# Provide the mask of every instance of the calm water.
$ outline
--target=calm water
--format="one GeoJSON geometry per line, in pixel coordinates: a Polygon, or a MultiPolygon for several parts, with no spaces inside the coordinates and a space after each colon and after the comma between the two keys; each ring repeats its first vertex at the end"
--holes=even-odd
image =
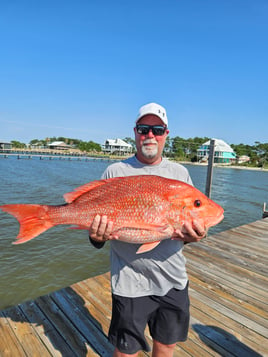
{"type": "MultiPolygon", "coordinates": [[[[16,246],[11,244],[17,235],[19,226],[16,220],[6,213],[0,212],[0,309],[16,304],[25,300],[39,296],[81,280],[109,270],[109,243],[103,250],[96,250],[88,242],[88,236],[86,231],[70,230],[63,226],[54,227],[28,243],[16,246]]],[[[57,204],[64,203],[62,195],[85,183],[99,178],[104,170],[110,162],[93,160],[89,162],[78,161],[42,160],[19,160],[15,158],[0,159],[1,182],[0,187],[0,204],[15,203],[57,204]]],[[[225,219],[217,226],[210,230],[210,234],[214,233],[257,220],[261,218],[263,201],[268,203],[268,172],[235,169],[229,168],[214,168],[213,176],[212,199],[223,206],[225,210],[225,219]]],[[[189,165],[188,168],[196,187],[204,193],[206,178],[207,168],[203,166],[195,166],[189,165]]]]}

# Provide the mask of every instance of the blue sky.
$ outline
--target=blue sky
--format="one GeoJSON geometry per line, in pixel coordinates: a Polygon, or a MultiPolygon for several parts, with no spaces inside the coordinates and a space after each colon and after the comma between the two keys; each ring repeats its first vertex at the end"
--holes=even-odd
{"type": "Polygon", "coordinates": [[[243,143],[253,145],[255,141],[268,142],[268,0],[262,0],[101,0],[76,0],[54,1],[1,0],[0,5],[0,140],[8,141],[15,140],[27,143],[32,139],[41,139],[54,136],[61,136],[102,143],[108,138],[133,137],[134,122],[139,106],[154,101],[166,107],[169,120],[170,137],[179,136],[185,138],[203,136],[223,139],[230,144],[243,143]]]}

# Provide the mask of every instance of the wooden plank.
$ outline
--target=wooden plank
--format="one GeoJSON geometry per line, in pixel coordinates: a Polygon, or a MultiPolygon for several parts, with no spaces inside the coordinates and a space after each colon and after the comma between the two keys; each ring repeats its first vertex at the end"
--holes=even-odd
{"type": "MultiPolygon", "coordinates": [[[[215,310],[214,306],[209,306],[204,302],[196,300],[192,295],[191,298],[191,312],[192,322],[197,320],[199,324],[210,326],[215,326],[216,328],[220,328],[230,334],[235,336],[242,343],[259,352],[259,353],[263,352],[263,343],[264,339],[256,332],[243,325],[238,321],[233,320],[229,317],[224,315],[219,311],[215,310]]],[[[193,325],[193,329],[195,328],[193,325]]]]}
{"type": "Polygon", "coordinates": [[[19,306],[11,308],[4,311],[3,313],[6,319],[16,335],[16,337],[26,356],[38,356],[36,357],[42,356],[46,357],[47,356],[51,356],[46,347],[42,342],[39,337],[34,328],[31,324],[29,324],[27,319],[19,307],[19,306]]]}
{"type": "Polygon", "coordinates": [[[65,356],[72,355],[73,352],[57,330],[54,327],[37,305],[34,301],[30,301],[20,305],[20,307],[30,324],[34,327],[36,332],[48,350],[51,356],[65,356]]]}
{"type": "Polygon", "coordinates": [[[225,292],[237,299],[238,303],[243,300],[244,302],[252,305],[252,308],[255,308],[264,311],[267,309],[267,302],[259,298],[258,291],[255,289],[255,293],[248,290],[246,286],[242,288],[242,286],[227,279],[224,279],[224,276],[219,278],[214,272],[211,273],[207,272],[200,277],[200,269],[195,267],[191,264],[188,269],[189,274],[190,278],[194,277],[201,280],[203,282],[214,288],[216,288],[223,292],[225,292]]]}
{"type": "Polygon", "coordinates": [[[211,350],[211,348],[202,342],[199,335],[193,328],[193,321],[191,317],[191,321],[189,331],[188,338],[186,342],[180,342],[176,345],[181,346],[182,349],[188,348],[189,342],[192,341],[192,343],[190,347],[190,355],[193,356],[208,356],[208,357],[212,356],[217,357],[221,355],[218,352],[211,350]]]}
{"type": "Polygon", "coordinates": [[[231,242],[229,242],[225,240],[213,239],[213,237],[208,237],[210,238],[205,241],[206,245],[215,249],[222,251],[227,252],[231,255],[235,255],[237,257],[246,258],[249,263],[249,265],[262,266],[266,268],[267,258],[267,256],[265,250],[261,250],[262,254],[264,255],[258,254],[256,254],[255,249],[250,249],[247,247],[239,245],[235,245],[231,242]]]}
{"type": "Polygon", "coordinates": [[[247,310],[256,316],[260,316],[264,319],[268,321],[268,312],[266,309],[262,309],[252,304],[245,301],[240,297],[238,298],[232,294],[232,290],[228,291],[224,290],[221,285],[215,286],[217,285],[212,285],[190,274],[190,287],[194,290],[198,291],[205,294],[209,294],[213,293],[215,298],[219,299],[223,299],[228,302],[232,302],[235,306],[239,305],[243,310],[247,310]]]}
{"type": "Polygon", "coordinates": [[[62,290],[52,294],[52,298],[68,318],[71,322],[75,329],[76,333],[80,335],[84,343],[88,344],[95,349],[97,353],[104,357],[110,357],[114,348],[109,344],[107,337],[106,337],[101,328],[100,329],[96,327],[88,310],[84,306],[83,301],[81,305],[81,300],[77,295],[77,305],[74,300],[75,299],[69,300],[66,290],[62,290]]]}
{"type": "Polygon", "coordinates": [[[252,251],[262,258],[266,256],[265,255],[267,251],[267,245],[260,242],[260,240],[253,239],[252,235],[246,239],[246,237],[239,234],[239,232],[236,233],[228,231],[224,231],[224,232],[219,233],[219,235],[208,237],[214,240],[223,241],[229,243],[231,246],[236,247],[240,247],[246,249],[250,252],[252,251]]]}
{"type": "Polygon", "coordinates": [[[233,334],[228,333],[220,327],[205,325],[196,321],[193,325],[195,329],[199,334],[201,339],[209,346],[213,349],[219,352],[221,356],[228,356],[232,357],[234,356],[253,357],[261,357],[262,355],[257,352],[239,341],[233,334]]]}
{"type": "Polygon", "coordinates": [[[266,284],[268,283],[268,279],[267,274],[268,274],[268,270],[266,266],[262,266],[255,264],[251,264],[248,260],[241,257],[237,257],[236,255],[230,254],[230,252],[220,250],[212,247],[203,243],[195,243],[199,245],[197,250],[196,247],[187,249],[192,249],[192,253],[196,256],[201,257],[208,262],[213,264],[217,263],[217,266],[221,267],[225,269],[228,263],[228,271],[233,270],[234,273],[240,276],[248,278],[249,277],[253,277],[259,281],[261,280],[266,284]]]}
{"type": "Polygon", "coordinates": [[[36,302],[39,307],[53,325],[55,329],[59,332],[65,342],[72,351],[72,355],[78,357],[82,355],[86,356],[90,354],[91,349],[88,345],[84,337],[77,331],[75,327],[69,319],[53,300],[50,295],[38,298],[36,302]]]}
{"type": "Polygon", "coordinates": [[[208,268],[207,266],[204,268],[203,264],[200,264],[192,259],[191,264],[188,264],[188,272],[195,272],[196,275],[200,275],[200,272],[202,272],[202,280],[209,278],[212,284],[218,284],[232,288],[234,290],[234,294],[237,293],[243,293],[244,295],[257,300],[258,303],[267,305],[267,293],[263,291],[260,287],[256,287],[256,283],[249,279],[242,278],[236,274],[231,274],[223,268],[211,264],[208,268]],[[238,276],[239,278],[239,285],[237,280],[237,278],[238,276]]]}
{"type": "Polygon", "coordinates": [[[264,337],[268,337],[268,331],[267,327],[259,324],[255,321],[254,321],[238,312],[234,311],[214,300],[209,297],[203,295],[196,291],[192,290],[191,292],[191,296],[195,298],[197,300],[202,300],[206,305],[211,306],[214,310],[218,311],[223,315],[228,317],[233,320],[234,320],[255,331],[259,334],[264,337]]]}
{"type": "Polygon", "coordinates": [[[0,355],[3,356],[11,356],[22,357],[26,356],[25,352],[22,346],[16,336],[16,329],[15,331],[11,324],[10,326],[9,319],[4,316],[3,312],[1,312],[0,315],[0,355]]]}
{"type": "Polygon", "coordinates": [[[209,255],[207,250],[199,246],[199,250],[191,250],[191,256],[189,250],[185,253],[186,257],[191,259],[191,264],[201,271],[204,269],[211,275],[214,275],[225,280],[232,281],[237,287],[237,277],[239,277],[239,285],[246,288],[246,289],[250,289],[251,293],[257,297],[260,293],[259,299],[265,299],[266,302],[268,298],[268,293],[266,287],[268,283],[268,278],[254,271],[255,272],[249,271],[250,267],[247,268],[243,266],[242,267],[230,261],[226,261],[224,258],[220,257],[220,258],[213,254],[212,256],[209,255]],[[228,272],[226,271],[228,266],[228,272]],[[255,294],[257,290],[258,294],[255,294]]]}

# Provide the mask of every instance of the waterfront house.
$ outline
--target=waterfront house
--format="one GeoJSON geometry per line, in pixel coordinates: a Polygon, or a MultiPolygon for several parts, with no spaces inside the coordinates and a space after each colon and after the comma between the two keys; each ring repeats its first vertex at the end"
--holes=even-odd
{"type": "MultiPolygon", "coordinates": [[[[215,141],[214,162],[215,163],[221,163],[230,164],[236,162],[236,155],[231,146],[227,144],[227,143],[220,139],[214,139],[215,141]]],[[[210,144],[210,140],[201,145],[197,151],[197,157],[199,162],[205,162],[208,160],[209,154],[210,144]]]]}
{"type": "Polygon", "coordinates": [[[238,164],[245,163],[250,161],[250,157],[246,155],[242,155],[242,156],[237,157],[237,162],[238,164]]]}
{"type": "Polygon", "coordinates": [[[132,145],[127,143],[121,139],[119,138],[115,139],[107,139],[103,145],[102,146],[102,151],[106,153],[115,154],[121,154],[125,155],[126,154],[130,154],[132,151],[132,145]]]}
{"type": "Polygon", "coordinates": [[[0,141],[0,150],[8,150],[12,149],[12,144],[9,142],[0,141]]]}
{"type": "Polygon", "coordinates": [[[48,143],[48,148],[54,150],[68,150],[72,148],[73,147],[67,144],[62,141],[55,141],[53,142],[49,144],[48,143]]]}

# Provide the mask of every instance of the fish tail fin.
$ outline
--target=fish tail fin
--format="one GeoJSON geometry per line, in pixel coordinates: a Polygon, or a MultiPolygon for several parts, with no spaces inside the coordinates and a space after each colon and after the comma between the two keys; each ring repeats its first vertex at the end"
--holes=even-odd
{"type": "Polygon", "coordinates": [[[48,214],[49,206],[43,205],[19,204],[13,204],[7,205],[0,206],[1,210],[10,214],[14,216],[18,220],[20,224],[20,228],[18,236],[16,237],[17,241],[13,242],[13,244],[20,244],[32,239],[55,225],[50,219],[48,214]]]}

